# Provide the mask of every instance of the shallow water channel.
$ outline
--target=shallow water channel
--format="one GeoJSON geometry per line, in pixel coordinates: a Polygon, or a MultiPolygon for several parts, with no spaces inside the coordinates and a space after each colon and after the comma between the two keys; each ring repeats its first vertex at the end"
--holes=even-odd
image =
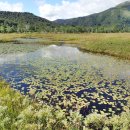
{"type": "Polygon", "coordinates": [[[118,114],[128,108],[127,104],[130,93],[130,62],[122,60],[117,59],[112,57],[81,52],[80,50],[75,47],[67,46],[58,46],[54,45],[46,46],[39,44],[29,43],[25,44],[1,43],[0,46],[0,76],[4,79],[11,84],[11,87],[19,91],[23,94],[26,94],[33,98],[35,98],[41,103],[45,103],[54,106],[59,107],[68,111],[70,110],[75,111],[79,110],[84,116],[92,112],[106,113],[110,114],[118,114]]]}

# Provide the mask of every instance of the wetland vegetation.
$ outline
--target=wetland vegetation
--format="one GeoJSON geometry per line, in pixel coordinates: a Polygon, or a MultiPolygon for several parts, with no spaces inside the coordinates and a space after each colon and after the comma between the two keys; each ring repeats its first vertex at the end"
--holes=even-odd
{"type": "MultiPolygon", "coordinates": [[[[103,33],[105,34],[99,33],[93,33],[75,34],[71,34],[47,33],[25,33],[19,34],[13,33],[11,34],[1,34],[0,37],[0,41],[3,42],[12,42],[12,41],[17,43],[19,42],[15,40],[18,38],[40,38],[40,40],[36,42],[38,43],[47,44],[70,44],[80,48],[81,49],[85,51],[96,53],[106,54],[109,55],[117,57],[126,59],[130,59],[130,34],[128,33],[107,33],[109,34],[103,33]]],[[[24,41],[18,41],[21,43],[24,41]]]]}
{"type": "MultiPolygon", "coordinates": [[[[129,60],[122,60],[109,56],[97,55],[80,51],[77,47],[81,47],[81,39],[87,43],[92,37],[96,37],[92,44],[98,39],[101,39],[100,34],[78,34],[72,34],[70,37],[69,34],[54,34],[43,34],[39,34],[35,33],[33,34],[11,34],[7,35],[3,34],[1,36],[1,42],[4,38],[10,43],[0,43],[0,70],[1,80],[4,80],[9,83],[12,89],[5,83],[1,81],[0,87],[1,91],[0,95],[1,107],[0,125],[1,129],[9,129],[13,130],[17,129],[22,130],[40,130],[45,129],[50,130],[73,129],[77,130],[81,129],[104,130],[126,130],[130,129],[130,111],[129,113],[130,105],[130,64],[129,60]],[[21,92],[23,96],[20,95],[21,92]]],[[[105,39],[117,39],[117,34],[103,34],[105,39]]],[[[129,34],[128,34],[121,37],[122,41],[127,37],[127,42],[129,34]]]]}
{"type": "Polygon", "coordinates": [[[114,115],[111,117],[107,117],[106,114],[102,113],[102,114],[93,113],[89,115],[85,118],[77,112],[73,112],[71,111],[69,116],[66,116],[65,111],[61,109],[57,108],[58,109],[54,109],[54,107],[43,104],[38,103],[34,100],[33,100],[26,96],[23,96],[19,93],[11,89],[10,88],[8,84],[2,81],[0,83],[0,129],[3,130],[44,130],[42,129],[51,130],[79,130],[96,130],[100,129],[107,130],[111,129],[116,130],[129,130],[130,126],[130,112],[128,111],[124,112],[120,115],[114,115]]]}
{"type": "MultiPolygon", "coordinates": [[[[114,1],[109,6],[113,6],[113,7],[102,12],[81,17],[69,19],[59,19],[52,21],[46,19],[27,12],[16,12],[0,11],[0,130],[130,130],[130,32],[130,2],[127,1],[114,7],[114,1]]],[[[38,2],[36,6],[39,6],[39,13],[51,18],[59,17],[65,9],[63,8],[70,4],[69,8],[82,8],[79,3],[83,4],[85,1],[80,0],[75,2],[65,1],[59,2],[52,2],[56,5],[51,4],[51,2],[38,2]],[[62,8],[57,10],[61,4],[62,8]]],[[[18,10],[23,8],[25,3],[27,2],[19,3],[8,1],[0,3],[0,4],[5,5],[4,10],[9,7],[15,10],[15,5],[19,6],[18,10]]],[[[80,12],[74,12],[74,14],[69,10],[69,13],[65,12],[64,17],[75,14],[80,12]]],[[[32,3],[30,3],[24,10],[28,7],[31,12],[32,3]]],[[[81,10],[81,14],[85,14],[87,8],[81,10]]],[[[32,12],[36,12],[33,2],[33,8],[32,12]]],[[[108,4],[110,2],[102,4],[100,9],[102,9],[104,4],[108,4]]],[[[95,2],[94,6],[97,13],[96,3],[95,2]]],[[[89,7],[87,15],[90,11],[91,12],[89,7]]]]}

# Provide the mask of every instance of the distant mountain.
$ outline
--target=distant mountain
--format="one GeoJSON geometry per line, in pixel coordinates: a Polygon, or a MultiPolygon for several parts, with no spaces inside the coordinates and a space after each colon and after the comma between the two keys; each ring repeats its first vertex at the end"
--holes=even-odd
{"type": "Polygon", "coordinates": [[[98,13],[84,17],[80,17],[76,18],[68,19],[65,20],[59,19],[55,21],[54,22],[61,25],[77,26],[90,27],[91,27],[95,29],[97,26],[98,30],[103,30],[103,28],[106,30],[110,31],[112,30],[117,31],[121,30],[128,31],[130,30],[130,1],[128,1],[123,3],[122,3],[113,8],[111,8],[107,10],[100,13],[98,13]]]}
{"type": "Polygon", "coordinates": [[[113,8],[111,8],[105,11],[84,17],[81,17],[69,19],[64,20],[60,19],[52,22],[48,20],[34,15],[35,14],[24,12],[25,13],[17,12],[12,12],[0,11],[0,31],[1,33],[12,32],[63,32],[67,33],[89,32],[130,32],[130,1],[128,1],[123,3],[122,3],[113,8]]]}
{"type": "Polygon", "coordinates": [[[25,13],[17,12],[10,12],[0,11],[0,32],[26,32],[30,31],[34,32],[41,31],[51,31],[55,26],[55,24],[51,22],[50,21],[40,17],[33,15],[35,14],[29,13],[23,12],[25,13]]]}

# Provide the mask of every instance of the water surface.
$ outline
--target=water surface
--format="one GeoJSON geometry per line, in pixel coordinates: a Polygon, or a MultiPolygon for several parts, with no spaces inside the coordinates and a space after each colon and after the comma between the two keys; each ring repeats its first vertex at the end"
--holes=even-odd
{"type": "Polygon", "coordinates": [[[95,111],[100,113],[103,112],[110,114],[119,114],[127,108],[127,101],[130,95],[130,62],[125,61],[116,59],[112,57],[92,54],[79,51],[76,47],[64,46],[58,46],[54,45],[46,46],[38,44],[18,44],[8,43],[4,44],[0,43],[0,74],[6,81],[10,83],[12,88],[19,90],[23,94],[28,94],[30,97],[35,98],[41,103],[44,103],[58,107],[58,106],[67,111],[71,110],[75,111],[79,109],[83,116],[95,111]]]}

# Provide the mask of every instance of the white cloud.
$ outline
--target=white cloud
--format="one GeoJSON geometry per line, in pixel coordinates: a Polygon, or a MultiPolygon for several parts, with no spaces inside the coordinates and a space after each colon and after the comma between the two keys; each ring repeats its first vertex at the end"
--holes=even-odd
{"type": "Polygon", "coordinates": [[[15,3],[13,4],[6,1],[7,2],[1,1],[0,4],[0,11],[7,11],[18,12],[22,12],[23,10],[23,4],[21,3],[15,3]]]}
{"type": "Polygon", "coordinates": [[[46,18],[50,20],[61,19],[72,18],[81,16],[85,16],[95,13],[103,11],[120,3],[125,1],[127,0],[78,0],[71,2],[73,1],[65,0],[61,0],[63,1],[59,4],[54,4],[56,5],[49,4],[44,0],[40,0],[39,9],[40,16],[46,18]]]}

